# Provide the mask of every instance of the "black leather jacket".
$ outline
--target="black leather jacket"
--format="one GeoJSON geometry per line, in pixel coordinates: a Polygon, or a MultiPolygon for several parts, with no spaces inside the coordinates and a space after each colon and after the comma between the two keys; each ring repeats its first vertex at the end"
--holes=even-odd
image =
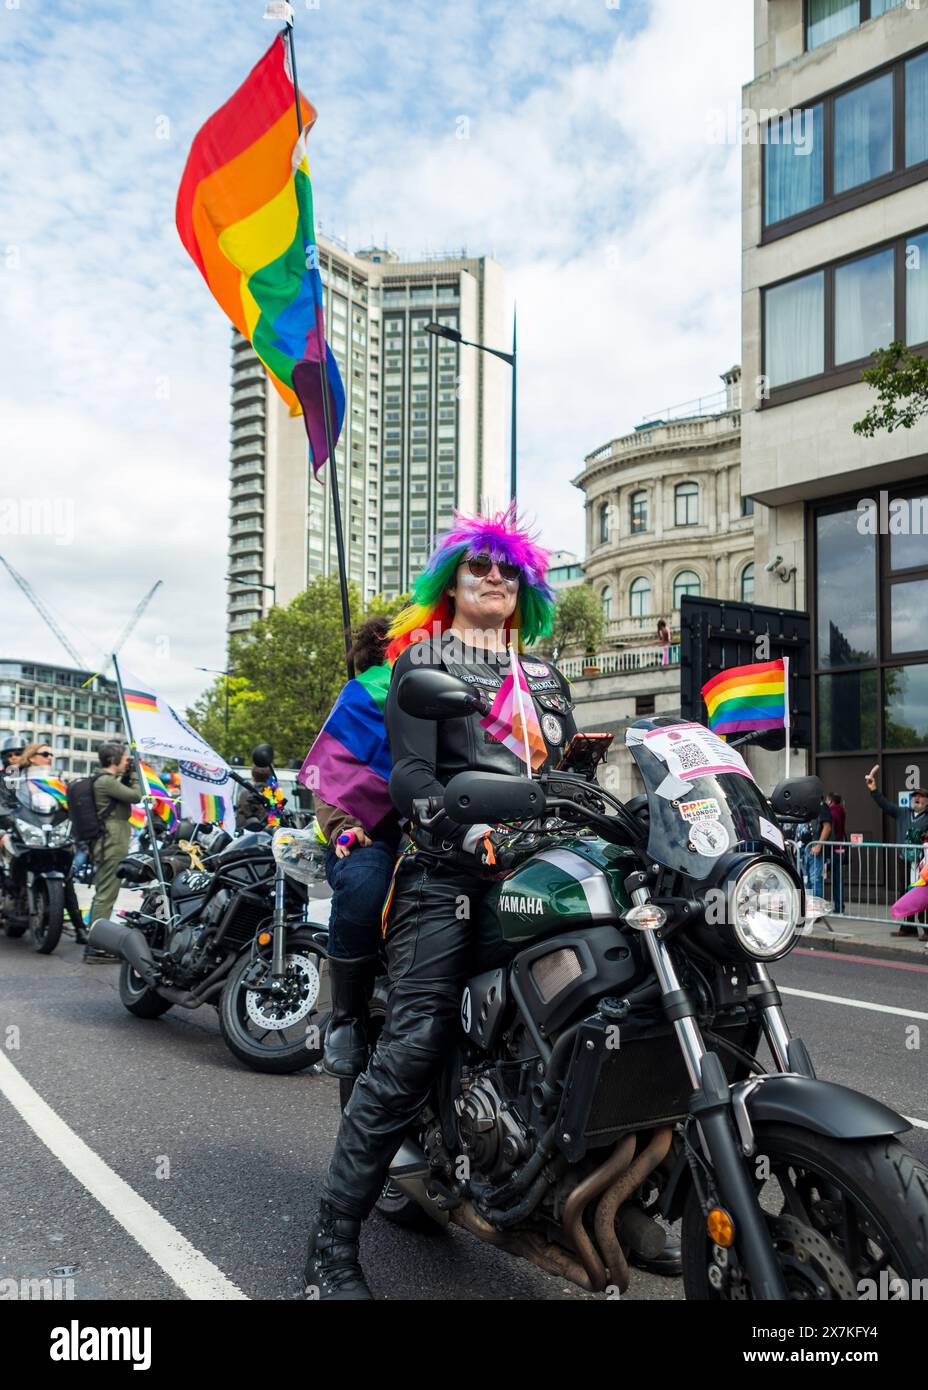
{"type": "MultiPolygon", "coordinates": [[[[440,665],[451,674],[486,691],[492,699],[508,672],[508,658],[478,653],[457,639],[431,639],[409,648],[396,662],[385,708],[385,719],[393,760],[390,793],[401,815],[411,819],[414,799],[441,795],[444,787],[456,773],[467,770],[517,774],[525,768],[518,757],[481,727],[481,714],[441,721],[420,720],[402,711],[395,696],[400,679],[408,671],[424,665],[440,665]]],[[[546,658],[523,655],[521,663],[549,752],[543,771],[555,767],[576,730],[569,684],[546,658]]],[[[430,833],[417,828],[412,836],[421,848],[451,853],[456,863],[475,862],[468,852],[465,861],[457,851],[469,828],[446,817],[430,833]]]]}

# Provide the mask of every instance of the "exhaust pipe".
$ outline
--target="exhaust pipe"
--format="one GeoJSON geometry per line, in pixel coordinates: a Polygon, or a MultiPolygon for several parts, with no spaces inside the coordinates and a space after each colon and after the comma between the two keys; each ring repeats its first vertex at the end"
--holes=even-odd
{"type": "Polygon", "coordinates": [[[107,919],[98,919],[90,928],[88,940],[92,946],[118,956],[127,961],[147,985],[155,985],[159,977],[159,972],[147,940],[141,931],[107,919]]]}

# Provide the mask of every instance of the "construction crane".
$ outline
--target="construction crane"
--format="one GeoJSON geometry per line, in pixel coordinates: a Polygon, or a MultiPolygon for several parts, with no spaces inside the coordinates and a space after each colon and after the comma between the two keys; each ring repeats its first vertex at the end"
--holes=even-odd
{"type": "Polygon", "coordinates": [[[132,632],[157,590],[163,583],[159,578],[152,586],[139,603],[118,637],[112,649],[112,654],[118,654],[124,644],[132,632]]]}
{"type": "Polygon", "coordinates": [[[79,669],[89,670],[88,664],[71,643],[43,603],[25,579],[4,556],[0,555],[0,559],[14,581],[22,591],[67,652],[71,659],[79,669]]]}

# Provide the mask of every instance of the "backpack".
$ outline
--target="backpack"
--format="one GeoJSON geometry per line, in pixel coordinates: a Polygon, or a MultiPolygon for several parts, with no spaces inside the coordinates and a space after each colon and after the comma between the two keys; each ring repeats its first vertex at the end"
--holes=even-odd
{"type": "Polygon", "coordinates": [[[101,813],[97,807],[94,794],[94,785],[101,772],[72,781],[67,788],[67,804],[74,839],[89,844],[101,837],[104,833],[106,820],[116,805],[114,801],[106,811],[101,813]]]}

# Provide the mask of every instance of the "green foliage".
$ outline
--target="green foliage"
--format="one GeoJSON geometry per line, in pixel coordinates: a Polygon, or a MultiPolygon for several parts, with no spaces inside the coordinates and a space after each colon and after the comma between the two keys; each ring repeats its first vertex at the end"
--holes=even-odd
{"type": "Polygon", "coordinates": [[[582,648],[585,653],[592,654],[600,648],[604,639],[604,616],[602,607],[592,588],[585,583],[564,590],[558,597],[554,617],[552,636],[552,644],[562,653],[573,648],[582,648]]]}
{"type": "MultiPolygon", "coordinates": [[[[318,578],[286,607],[276,607],[252,625],[248,632],[231,640],[229,650],[229,721],[226,735],[226,678],[221,675],[186,713],[189,721],[226,759],[239,754],[247,763],[254,744],[271,742],[278,765],[304,757],[347,679],[339,584],[336,576],[318,578]]],[[[391,618],[406,599],[387,600],[378,594],[362,614],[357,586],[349,584],[349,599],[352,627],[364,618],[381,614],[391,618]]]]}
{"type": "Polygon", "coordinates": [[[874,352],[875,365],[862,373],[862,379],[876,389],[879,403],[871,408],[862,419],[853,425],[853,432],[871,439],[880,429],[891,433],[898,428],[909,429],[928,413],[928,359],[912,352],[901,341],[895,341],[887,348],[874,352]]]}

